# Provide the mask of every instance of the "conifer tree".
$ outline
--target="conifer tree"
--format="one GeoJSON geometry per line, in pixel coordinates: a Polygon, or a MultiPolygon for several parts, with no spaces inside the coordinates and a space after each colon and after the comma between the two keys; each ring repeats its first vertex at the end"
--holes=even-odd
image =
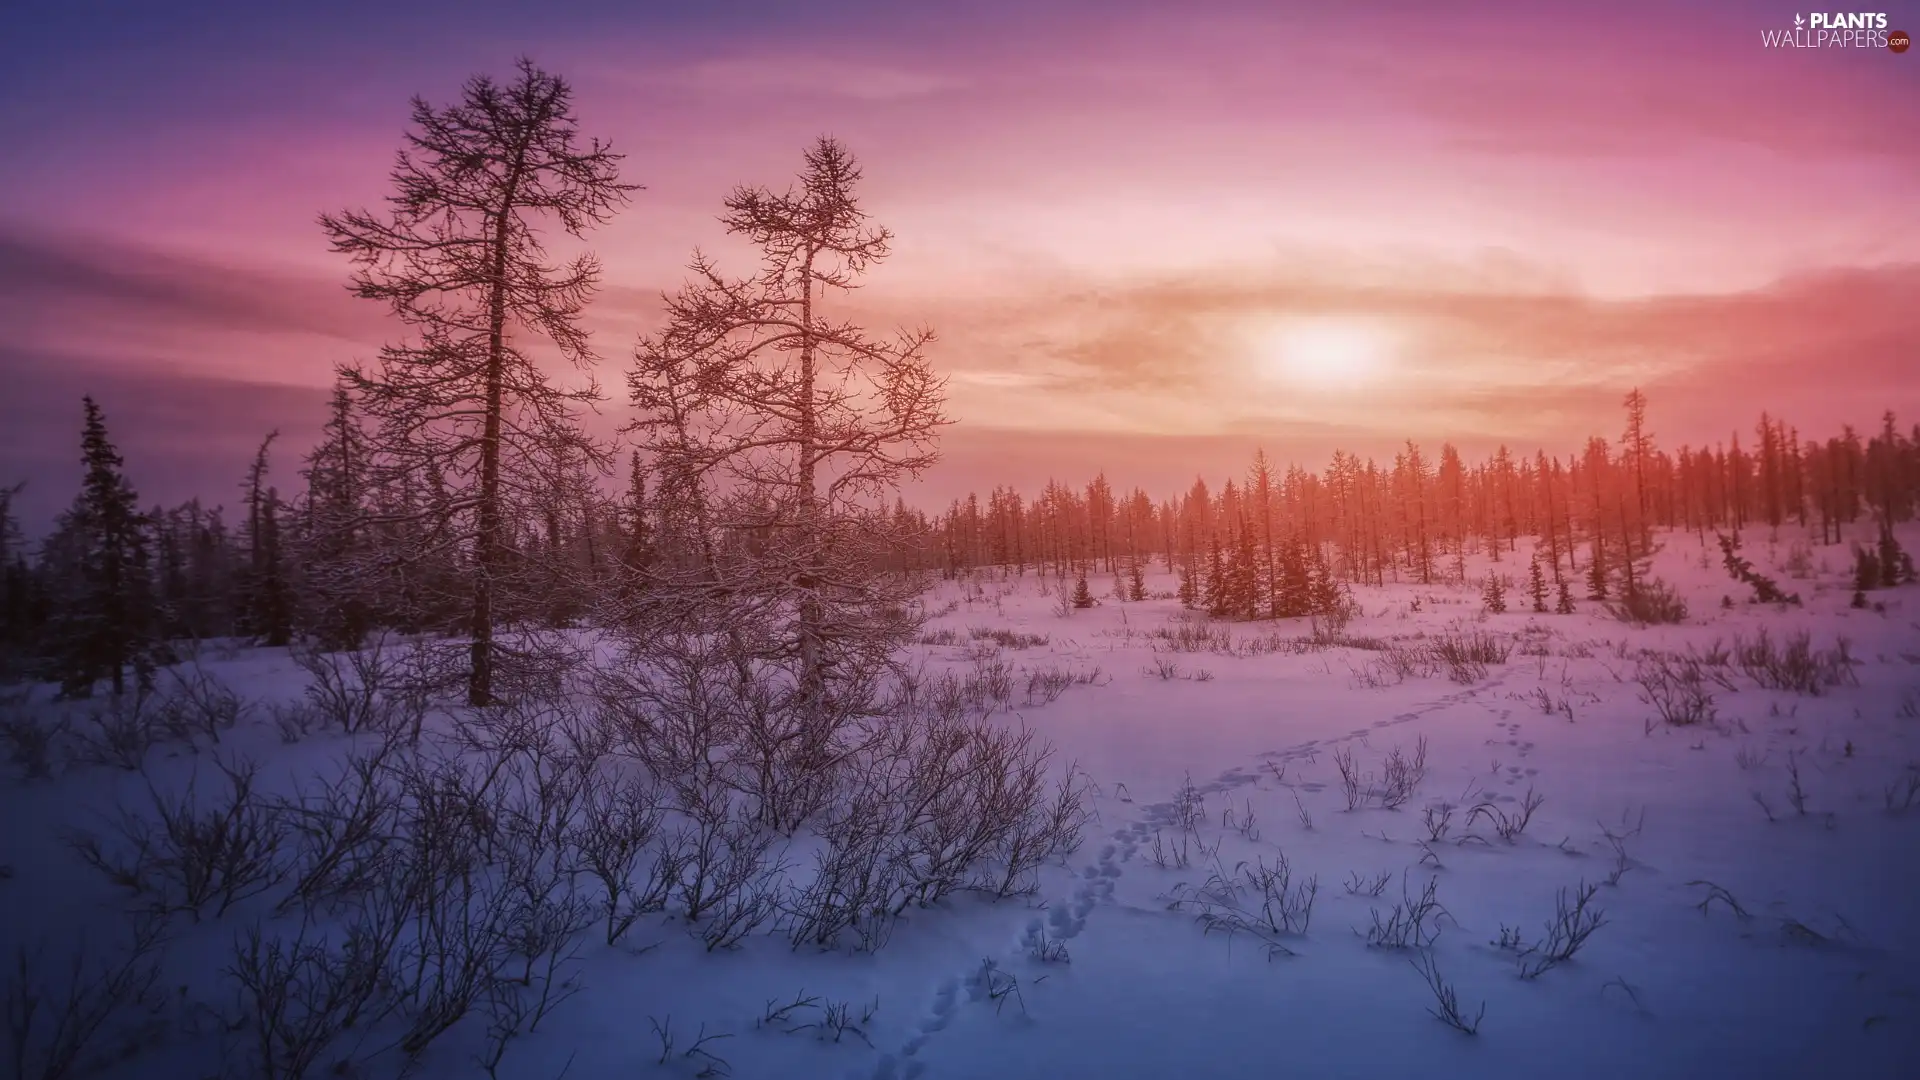
{"type": "Polygon", "coordinates": [[[1258,557],[1253,532],[1243,520],[1236,530],[1236,540],[1231,560],[1229,610],[1234,617],[1244,619],[1256,619],[1259,600],[1258,589],[1259,578],[1258,557]]]}
{"type": "Polygon", "coordinates": [[[1530,561],[1528,590],[1532,603],[1532,610],[1537,613],[1544,613],[1548,612],[1547,601],[1548,590],[1545,578],[1536,554],[1530,561]]]}
{"type": "Polygon", "coordinates": [[[1484,611],[1494,614],[1503,614],[1507,609],[1505,597],[1505,587],[1498,573],[1489,573],[1485,581],[1482,594],[1484,611]]]}
{"type": "Polygon", "coordinates": [[[1311,555],[1310,572],[1311,612],[1320,617],[1333,617],[1341,615],[1347,600],[1345,591],[1335,576],[1332,567],[1317,546],[1311,555]]]}
{"type": "Polygon", "coordinates": [[[1576,609],[1569,583],[1564,577],[1557,582],[1557,596],[1555,612],[1562,615],[1570,615],[1575,613],[1576,609]]]}
{"type": "Polygon", "coordinates": [[[1085,572],[1083,571],[1076,578],[1075,587],[1071,599],[1072,606],[1077,609],[1088,609],[1095,605],[1095,599],[1091,593],[1085,572]]]}
{"type": "Polygon", "coordinates": [[[335,385],[321,439],[308,456],[303,472],[307,485],[305,530],[301,555],[302,587],[299,600],[304,628],[326,648],[356,648],[364,640],[381,608],[366,518],[371,512],[372,462],[348,386],[343,379],[335,385]]]}
{"type": "Polygon", "coordinates": [[[1227,612],[1229,586],[1218,538],[1216,534],[1209,538],[1208,552],[1203,597],[1206,611],[1212,616],[1224,616],[1227,612]]]}
{"type": "Polygon", "coordinates": [[[108,435],[101,410],[90,396],[84,398],[82,457],[85,472],[80,494],[61,520],[52,545],[64,556],[63,595],[58,596],[51,633],[55,671],[64,697],[87,696],[97,681],[108,678],[115,698],[124,694],[129,667],[141,689],[151,688],[156,667],[168,659],[164,643],[158,636],[160,620],[151,577],[148,519],[139,511],[137,495],[122,473],[124,462],[108,435]]]}
{"type": "Polygon", "coordinates": [[[1605,548],[1596,521],[1596,530],[1592,540],[1592,551],[1588,575],[1588,600],[1605,600],[1608,595],[1608,578],[1606,565],[1605,548]]]}
{"type": "Polygon", "coordinates": [[[241,586],[241,608],[244,631],[270,647],[285,646],[292,636],[292,601],[280,540],[278,492],[264,483],[269,469],[269,451],[279,432],[269,432],[258,448],[243,489],[247,507],[247,572],[241,586]]]}
{"type": "Polygon", "coordinates": [[[1305,617],[1313,612],[1312,588],[1304,546],[1297,533],[1288,536],[1283,543],[1279,569],[1280,584],[1276,606],[1276,616],[1284,618],[1305,617]]]}
{"type": "Polygon", "coordinates": [[[22,482],[9,487],[0,488],[0,677],[11,676],[25,667],[35,646],[40,621],[35,600],[35,579],[28,564],[25,539],[13,510],[13,499],[25,488],[22,482]]]}
{"type": "Polygon", "coordinates": [[[1146,600],[1146,588],[1144,568],[1144,562],[1137,554],[1130,558],[1128,566],[1127,591],[1127,599],[1133,602],[1140,602],[1146,600]]]}

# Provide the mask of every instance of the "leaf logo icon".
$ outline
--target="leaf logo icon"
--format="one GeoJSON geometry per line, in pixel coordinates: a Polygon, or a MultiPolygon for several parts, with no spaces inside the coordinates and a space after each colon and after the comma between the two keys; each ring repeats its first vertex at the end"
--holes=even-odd
{"type": "Polygon", "coordinates": [[[1804,19],[1802,15],[1797,12],[1794,17],[1794,24],[1796,29],[1802,28],[1804,25],[1804,19]]]}

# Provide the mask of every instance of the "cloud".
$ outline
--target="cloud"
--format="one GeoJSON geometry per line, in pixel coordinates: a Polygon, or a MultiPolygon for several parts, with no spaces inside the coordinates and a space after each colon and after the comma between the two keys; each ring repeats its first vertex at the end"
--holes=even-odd
{"type": "Polygon", "coordinates": [[[324,382],[333,364],[374,351],[393,334],[393,324],[376,305],[352,298],[344,287],[345,275],[332,279],[259,264],[230,264],[182,256],[127,243],[0,225],[0,316],[10,328],[10,344],[25,351],[83,355],[111,364],[166,363],[219,368],[267,381],[324,382]]]}
{"type": "Polygon", "coordinates": [[[1034,400],[1040,386],[1060,405],[1099,403],[1108,425],[1166,432],[1277,430],[1315,417],[1357,430],[1422,435],[1548,437],[1574,423],[1611,426],[1621,393],[1641,385],[1677,420],[1673,436],[1706,439],[1767,409],[1800,411],[1809,424],[1871,419],[1882,408],[1920,405],[1910,327],[1910,296],[1920,295],[1920,263],[1812,271],[1744,292],[1603,299],[1564,289],[1551,273],[1447,274],[1430,265],[1380,284],[1295,263],[1259,274],[1242,269],[1028,295],[993,314],[983,301],[948,314],[959,326],[939,358],[969,373],[955,398],[968,420],[1008,426],[1005,417],[1045,414],[1034,400]],[[1251,317],[1330,314],[1405,327],[1408,343],[1397,365],[1379,384],[1350,392],[1321,394],[1307,387],[1262,392],[1248,356],[1220,328],[1251,317]]]}
{"type": "Polygon", "coordinates": [[[761,51],[732,53],[658,68],[589,70],[588,76],[611,84],[690,91],[712,98],[836,98],[875,102],[921,99],[966,90],[971,84],[968,79],[939,71],[877,63],[863,57],[838,57],[822,52],[761,51]]]}

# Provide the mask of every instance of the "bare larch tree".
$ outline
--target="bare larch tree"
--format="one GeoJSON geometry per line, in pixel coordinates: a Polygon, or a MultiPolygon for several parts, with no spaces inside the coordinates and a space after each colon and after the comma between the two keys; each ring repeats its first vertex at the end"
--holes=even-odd
{"type": "Polygon", "coordinates": [[[944,419],[944,384],[923,355],[931,330],[902,331],[884,340],[831,316],[832,299],[856,287],[866,270],[889,254],[889,231],[869,223],[854,194],[861,170],[842,144],[824,137],[808,149],[798,186],[778,193],[762,188],[737,188],[725,201],[724,226],[759,247],[762,267],[753,277],[732,280],[696,252],[689,284],[669,300],[665,329],[640,341],[630,378],[637,441],[661,480],[658,498],[668,530],[648,595],[658,610],[728,612],[724,624],[707,621],[706,628],[732,644],[726,657],[740,680],[739,699],[750,701],[741,738],[761,775],[752,784],[764,819],[791,828],[818,791],[774,790],[830,769],[844,724],[862,713],[875,676],[913,629],[904,603],[915,587],[889,571],[888,552],[904,539],[886,510],[888,494],[937,460],[935,441],[944,419]]]}
{"type": "Polygon", "coordinates": [[[575,238],[607,219],[637,186],[618,181],[619,155],[598,139],[581,143],[568,83],[522,59],[508,84],[481,75],[468,80],[458,103],[440,109],[416,97],[410,130],[391,175],[395,189],[385,216],[362,210],[320,218],[334,248],[358,264],[351,287],[359,297],[385,302],[419,333],[417,343],[384,348],[377,370],[346,369],[366,412],[379,425],[377,451],[388,467],[407,473],[427,468],[450,481],[448,494],[424,507],[431,534],[471,550],[471,660],[468,695],[474,705],[493,700],[496,657],[495,612],[509,511],[533,493],[560,463],[584,457],[604,466],[605,454],[577,424],[577,409],[601,397],[596,385],[561,387],[526,348],[527,340],[543,337],[582,373],[595,361],[580,317],[598,282],[599,264],[590,253],[552,264],[536,228],[553,223],[575,238]]]}

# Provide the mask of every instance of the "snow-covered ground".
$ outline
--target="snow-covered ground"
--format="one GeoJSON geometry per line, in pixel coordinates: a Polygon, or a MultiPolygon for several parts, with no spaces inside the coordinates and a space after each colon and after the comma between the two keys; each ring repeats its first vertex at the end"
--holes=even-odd
{"type": "MultiPolygon", "coordinates": [[[[1061,615],[1054,584],[993,574],[931,590],[926,662],[963,671],[1001,659],[1021,674],[1058,669],[1087,677],[1044,705],[1018,695],[1000,721],[1029,726],[1092,779],[1097,818],[1067,865],[1046,868],[1034,896],[994,902],[968,894],[912,913],[877,954],[817,953],[765,934],[711,954],[670,915],[650,916],[618,947],[588,941],[577,968],[579,991],[509,1049],[500,1076],[973,1077],[1379,1076],[1476,1077],[1908,1077],[1920,1075],[1920,588],[1870,593],[1884,611],[1850,609],[1848,548],[1815,548],[1802,579],[1754,532],[1746,554],[1805,604],[1754,607],[1692,536],[1668,535],[1654,569],[1689,601],[1684,625],[1632,628],[1582,599],[1578,615],[1531,614],[1523,588],[1527,553],[1471,557],[1466,585],[1361,587],[1345,646],[1301,646],[1302,622],[1200,625],[1171,599],[1169,574],[1149,579],[1162,598],[1123,604],[1096,578],[1100,606],[1061,615]],[[1762,688],[1736,660],[1702,665],[1716,718],[1705,725],[1662,725],[1640,679],[1665,655],[1704,655],[1765,631],[1777,647],[1804,630],[1817,651],[1848,641],[1847,677],[1815,694],[1762,688]],[[1415,649],[1486,633],[1511,651],[1481,673],[1393,669],[1415,649]],[[1558,899],[1571,905],[1585,883],[1599,926],[1571,958],[1540,971],[1558,899]],[[1262,897],[1220,888],[1285,860],[1292,932],[1261,931],[1262,897]],[[1426,949],[1370,945],[1368,933],[1432,885],[1435,904],[1415,933],[1426,949]],[[1398,809],[1379,806],[1392,754],[1411,767],[1424,746],[1423,768],[1398,809]],[[1441,1023],[1424,966],[1453,988],[1474,1036],[1441,1023]],[[1479,582],[1490,569],[1512,576],[1508,614],[1482,614],[1479,582]],[[1338,764],[1347,758],[1376,797],[1349,811],[1338,764]],[[828,1002],[851,1007],[845,1031],[822,1022],[828,1002]],[[1521,832],[1503,836],[1533,793],[1539,803],[1521,832]],[[1000,647],[975,631],[1043,635],[1000,647]],[[817,998],[770,1022],[780,1003],[817,998]]],[[[65,838],[145,790],[142,775],[92,766],[2,788],[5,947],[109,937],[122,924],[116,892],[74,856],[65,838]]],[[[209,1077],[240,1055],[207,1010],[178,1006],[119,1075],[209,1077]]],[[[253,756],[276,788],[331,771],[349,741],[335,732],[286,746],[258,709],[216,749],[253,756]]],[[[165,984],[184,999],[230,1004],[219,970],[242,923],[235,914],[177,927],[165,984]]],[[[244,697],[287,699],[304,676],[283,651],[258,650],[207,665],[244,697]]],[[[471,1019],[427,1050],[414,1076],[476,1076],[482,1022],[471,1019]]],[[[175,783],[212,759],[176,746],[153,752],[155,783],[175,783]]],[[[393,1075],[400,1055],[375,1055],[366,1075],[393,1075]]]]}

